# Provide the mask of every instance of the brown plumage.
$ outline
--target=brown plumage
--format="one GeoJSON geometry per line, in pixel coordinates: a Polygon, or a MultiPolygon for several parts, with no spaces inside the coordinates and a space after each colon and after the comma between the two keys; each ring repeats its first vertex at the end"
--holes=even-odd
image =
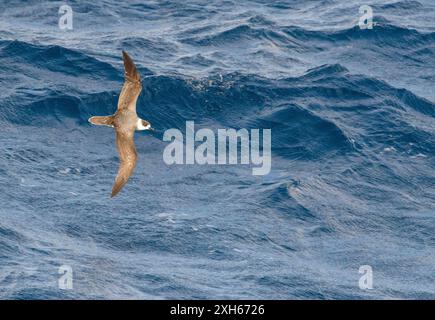
{"type": "Polygon", "coordinates": [[[136,167],[137,158],[137,154],[134,142],[134,134],[135,130],[151,130],[150,122],[138,118],[136,111],[136,103],[142,88],[140,76],[134,63],[126,52],[123,51],[123,57],[125,73],[125,81],[119,97],[117,110],[115,114],[111,116],[96,116],[89,119],[92,124],[114,127],[116,132],[116,144],[120,159],[120,166],[112,190],[111,197],[116,196],[126,183],[136,167]]]}

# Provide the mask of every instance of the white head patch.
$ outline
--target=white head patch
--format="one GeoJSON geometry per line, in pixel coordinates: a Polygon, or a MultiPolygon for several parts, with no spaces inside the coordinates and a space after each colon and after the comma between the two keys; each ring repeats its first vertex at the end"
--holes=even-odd
{"type": "Polygon", "coordinates": [[[138,119],[137,124],[137,130],[146,130],[150,129],[151,125],[150,127],[150,124],[149,124],[145,126],[142,123],[142,119],[138,119]]]}

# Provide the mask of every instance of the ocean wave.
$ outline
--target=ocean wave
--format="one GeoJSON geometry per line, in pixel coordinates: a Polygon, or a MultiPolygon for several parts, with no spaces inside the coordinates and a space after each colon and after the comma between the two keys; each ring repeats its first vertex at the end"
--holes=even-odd
{"type": "Polygon", "coordinates": [[[2,188],[0,214],[0,298],[32,299],[73,298],[316,298],[433,298],[432,278],[434,237],[433,222],[434,203],[435,107],[432,90],[435,34],[429,23],[434,11],[428,1],[400,1],[374,5],[374,29],[362,31],[357,25],[359,2],[351,0],[345,3],[331,0],[314,2],[208,1],[167,1],[159,3],[71,2],[74,12],[74,30],[58,30],[57,3],[13,0],[0,11],[0,125],[0,184],[2,188]],[[185,122],[194,120],[196,128],[272,129],[272,168],[267,176],[253,176],[250,165],[166,165],[161,158],[166,145],[161,134],[172,127],[185,131],[185,122]],[[135,141],[139,159],[136,171],[118,198],[107,201],[119,162],[113,130],[89,125],[89,116],[114,114],[124,79],[121,50],[128,50],[141,73],[143,88],[136,107],[140,117],[149,120],[157,132],[136,132],[135,141]],[[358,267],[364,263],[374,266],[376,290],[362,291],[357,286],[358,267]],[[74,291],[62,291],[57,286],[59,266],[65,264],[74,267],[74,291]]]}
{"type": "Polygon", "coordinates": [[[300,41],[325,41],[332,42],[351,41],[364,40],[376,43],[380,43],[393,46],[407,46],[420,44],[431,43],[435,38],[435,32],[423,33],[413,29],[397,26],[392,24],[387,20],[381,17],[377,17],[373,28],[368,32],[357,25],[347,29],[335,31],[329,31],[309,30],[295,26],[284,27],[283,30],[286,34],[300,41]]]}
{"type": "MultiPolygon", "coordinates": [[[[350,125],[340,119],[350,115],[366,125],[362,125],[367,132],[375,132],[378,124],[390,128],[396,128],[398,119],[402,130],[408,122],[404,115],[411,110],[431,117],[435,115],[434,104],[404,89],[398,89],[376,79],[351,74],[345,67],[337,64],[319,66],[298,77],[275,79],[235,73],[212,76],[202,79],[191,79],[178,76],[148,75],[143,76],[143,91],[138,104],[138,112],[153,123],[165,123],[167,128],[174,127],[184,129],[185,121],[192,120],[202,123],[235,127],[270,127],[275,133],[274,148],[280,154],[285,150],[294,156],[303,155],[308,158],[321,156],[328,150],[353,150],[353,133],[344,129],[350,125]],[[334,111],[335,117],[325,116],[326,111],[334,111]]],[[[122,84],[119,70],[88,55],[57,46],[45,47],[15,41],[3,43],[0,57],[15,57],[15,64],[23,69],[36,63],[39,70],[48,70],[75,76],[91,77],[103,83],[105,78],[112,83],[110,91],[105,90],[104,85],[99,83],[100,92],[85,92],[76,89],[67,93],[62,89],[46,88],[36,93],[15,91],[13,96],[4,97],[0,102],[2,107],[0,118],[14,124],[36,126],[62,126],[71,120],[80,125],[88,125],[87,118],[93,115],[111,114],[116,110],[117,96],[122,84]]],[[[403,142],[423,145],[414,125],[408,124],[415,130],[413,134],[402,135],[403,142]]]]}
{"type": "Polygon", "coordinates": [[[411,0],[406,0],[404,1],[399,1],[382,5],[378,6],[381,8],[385,10],[398,10],[402,11],[403,10],[409,12],[409,10],[414,11],[419,11],[423,9],[424,7],[420,2],[411,0]]]}
{"type": "Polygon", "coordinates": [[[16,40],[12,41],[0,41],[0,58],[4,58],[5,64],[9,59],[15,64],[25,63],[37,67],[60,73],[81,77],[89,75],[96,78],[103,76],[110,76],[110,78],[121,79],[119,72],[112,65],[98,60],[90,56],[75,50],[70,49],[57,45],[43,46],[45,45],[37,45],[21,41],[16,40]]]}

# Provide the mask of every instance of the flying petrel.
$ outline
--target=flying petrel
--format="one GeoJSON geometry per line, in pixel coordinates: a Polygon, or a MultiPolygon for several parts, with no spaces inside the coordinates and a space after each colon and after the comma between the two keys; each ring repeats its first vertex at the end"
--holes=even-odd
{"type": "Polygon", "coordinates": [[[120,159],[120,166],[112,190],[111,197],[116,196],[126,183],[133,172],[135,168],[137,160],[137,154],[134,142],[134,132],[137,130],[152,130],[151,126],[149,122],[138,117],[136,111],[136,103],[142,88],[140,76],[133,61],[125,51],[122,51],[125,71],[125,81],[119,97],[117,111],[112,116],[96,116],[89,118],[89,122],[95,125],[103,125],[113,127],[116,133],[116,144],[120,159]]]}

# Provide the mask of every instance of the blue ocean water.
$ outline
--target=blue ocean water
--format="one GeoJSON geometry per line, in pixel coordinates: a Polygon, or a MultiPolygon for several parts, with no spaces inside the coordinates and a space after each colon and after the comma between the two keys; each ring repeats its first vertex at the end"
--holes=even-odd
{"type": "Polygon", "coordinates": [[[58,26],[60,1],[0,1],[0,299],[166,299],[241,299],[353,299],[435,299],[435,54],[435,4],[432,0],[404,1],[359,1],[355,0],[283,1],[190,0],[178,1],[67,1],[73,10],[73,30],[60,30],[58,26]],[[272,128],[272,171],[267,176],[253,176],[248,166],[165,165],[162,158],[163,149],[162,132],[170,128],[184,129],[186,120],[192,120],[200,128],[272,128]],[[123,81],[121,50],[127,50],[137,64],[143,79],[143,89],[138,104],[138,114],[152,123],[157,132],[135,134],[139,160],[134,176],[115,199],[108,198],[119,163],[111,128],[91,126],[87,121],[89,116],[113,114],[123,81]],[[360,6],[369,4],[373,9],[375,28],[363,30],[358,27],[360,6]],[[70,265],[73,271],[73,290],[64,290],[58,287],[60,265],[70,265]],[[373,290],[362,290],[358,286],[362,264],[373,268],[373,290]]]}

